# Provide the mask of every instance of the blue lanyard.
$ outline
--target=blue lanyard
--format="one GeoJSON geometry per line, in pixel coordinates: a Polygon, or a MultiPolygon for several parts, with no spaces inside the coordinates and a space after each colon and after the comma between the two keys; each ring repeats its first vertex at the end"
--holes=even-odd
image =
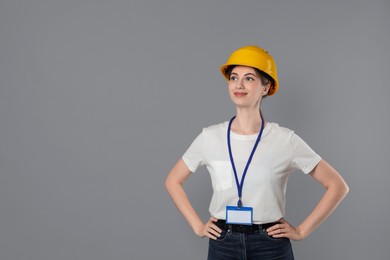
{"type": "Polygon", "coordinates": [[[230,160],[234,173],[238,192],[238,197],[239,199],[237,204],[238,208],[242,207],[241,197],[242,199],[242,190],[246,174],[250,164],[253,156],[260,141],[263,132],[264,126],[264,121],[261,117],[262,121],[261,129],[259,133],[255,143],[248,160],[246,165],[241,179],[241,183],[239,182],[237,173],[232,153],[231,145],[230,140],[230,135],[231,125],[236,116],[234,116],[230,121],[228,126],[227,135],[228,148],[229,152],[230,160]]]}

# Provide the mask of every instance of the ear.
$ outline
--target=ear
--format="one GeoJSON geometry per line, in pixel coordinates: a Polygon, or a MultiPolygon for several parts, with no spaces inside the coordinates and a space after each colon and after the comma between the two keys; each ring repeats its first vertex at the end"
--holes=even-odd
{"type": "Polygon", "coordinates": [[[270,84],[266,84],[268,85],[263,86],[262,95],[264,96],[268,95],[268,93],[270,89],[270,84]]]}

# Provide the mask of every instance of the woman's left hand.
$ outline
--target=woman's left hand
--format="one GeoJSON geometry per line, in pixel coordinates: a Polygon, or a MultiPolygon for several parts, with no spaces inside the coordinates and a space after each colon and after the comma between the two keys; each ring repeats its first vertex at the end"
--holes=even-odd
{"type": "Polygon", "coordinates": [[[301,233],[299,227],[295,227],[282,218],[282,219],[279,220],[280,224],[277,224],[271,227],[266,230],[268,234],[274,238],[288,238],[294,240],[300,240],[304,239],[304,237],[301,233]]]}

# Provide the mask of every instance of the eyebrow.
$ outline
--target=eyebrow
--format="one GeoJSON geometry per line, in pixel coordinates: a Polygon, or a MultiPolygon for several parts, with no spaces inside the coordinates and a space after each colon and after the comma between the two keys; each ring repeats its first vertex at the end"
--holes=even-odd
{"type": "MultiPolygon", "coordinates": [[[[256,75],[252,73],[247,73],[243,76],[252,75],[256,77],[256,75]]],[[[237,73],[233,72],[232,71],[231,75],[234,74],[235,75],[239,75],[237,73]]]]}

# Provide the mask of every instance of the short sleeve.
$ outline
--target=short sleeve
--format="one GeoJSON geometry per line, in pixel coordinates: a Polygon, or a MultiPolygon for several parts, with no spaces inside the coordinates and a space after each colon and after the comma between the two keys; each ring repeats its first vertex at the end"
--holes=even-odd
{"type": "Polygon", "coordinates": [[[310,173],[320,161],[321,157],[312,150],[306,142],[293,132],[292,137],[292,151],[293,149],[292,161],[293,167],[300,170],[306,174],[310,173]]]}
{"type": "Polygon", "coordinates": [[[182,157],[182,158],[187,166],[190,170],[191,172],[195,172],[200,166],[204,164],[203,147],[203,131],[202,133],[198,135],[187,150],[182,157]]]}

